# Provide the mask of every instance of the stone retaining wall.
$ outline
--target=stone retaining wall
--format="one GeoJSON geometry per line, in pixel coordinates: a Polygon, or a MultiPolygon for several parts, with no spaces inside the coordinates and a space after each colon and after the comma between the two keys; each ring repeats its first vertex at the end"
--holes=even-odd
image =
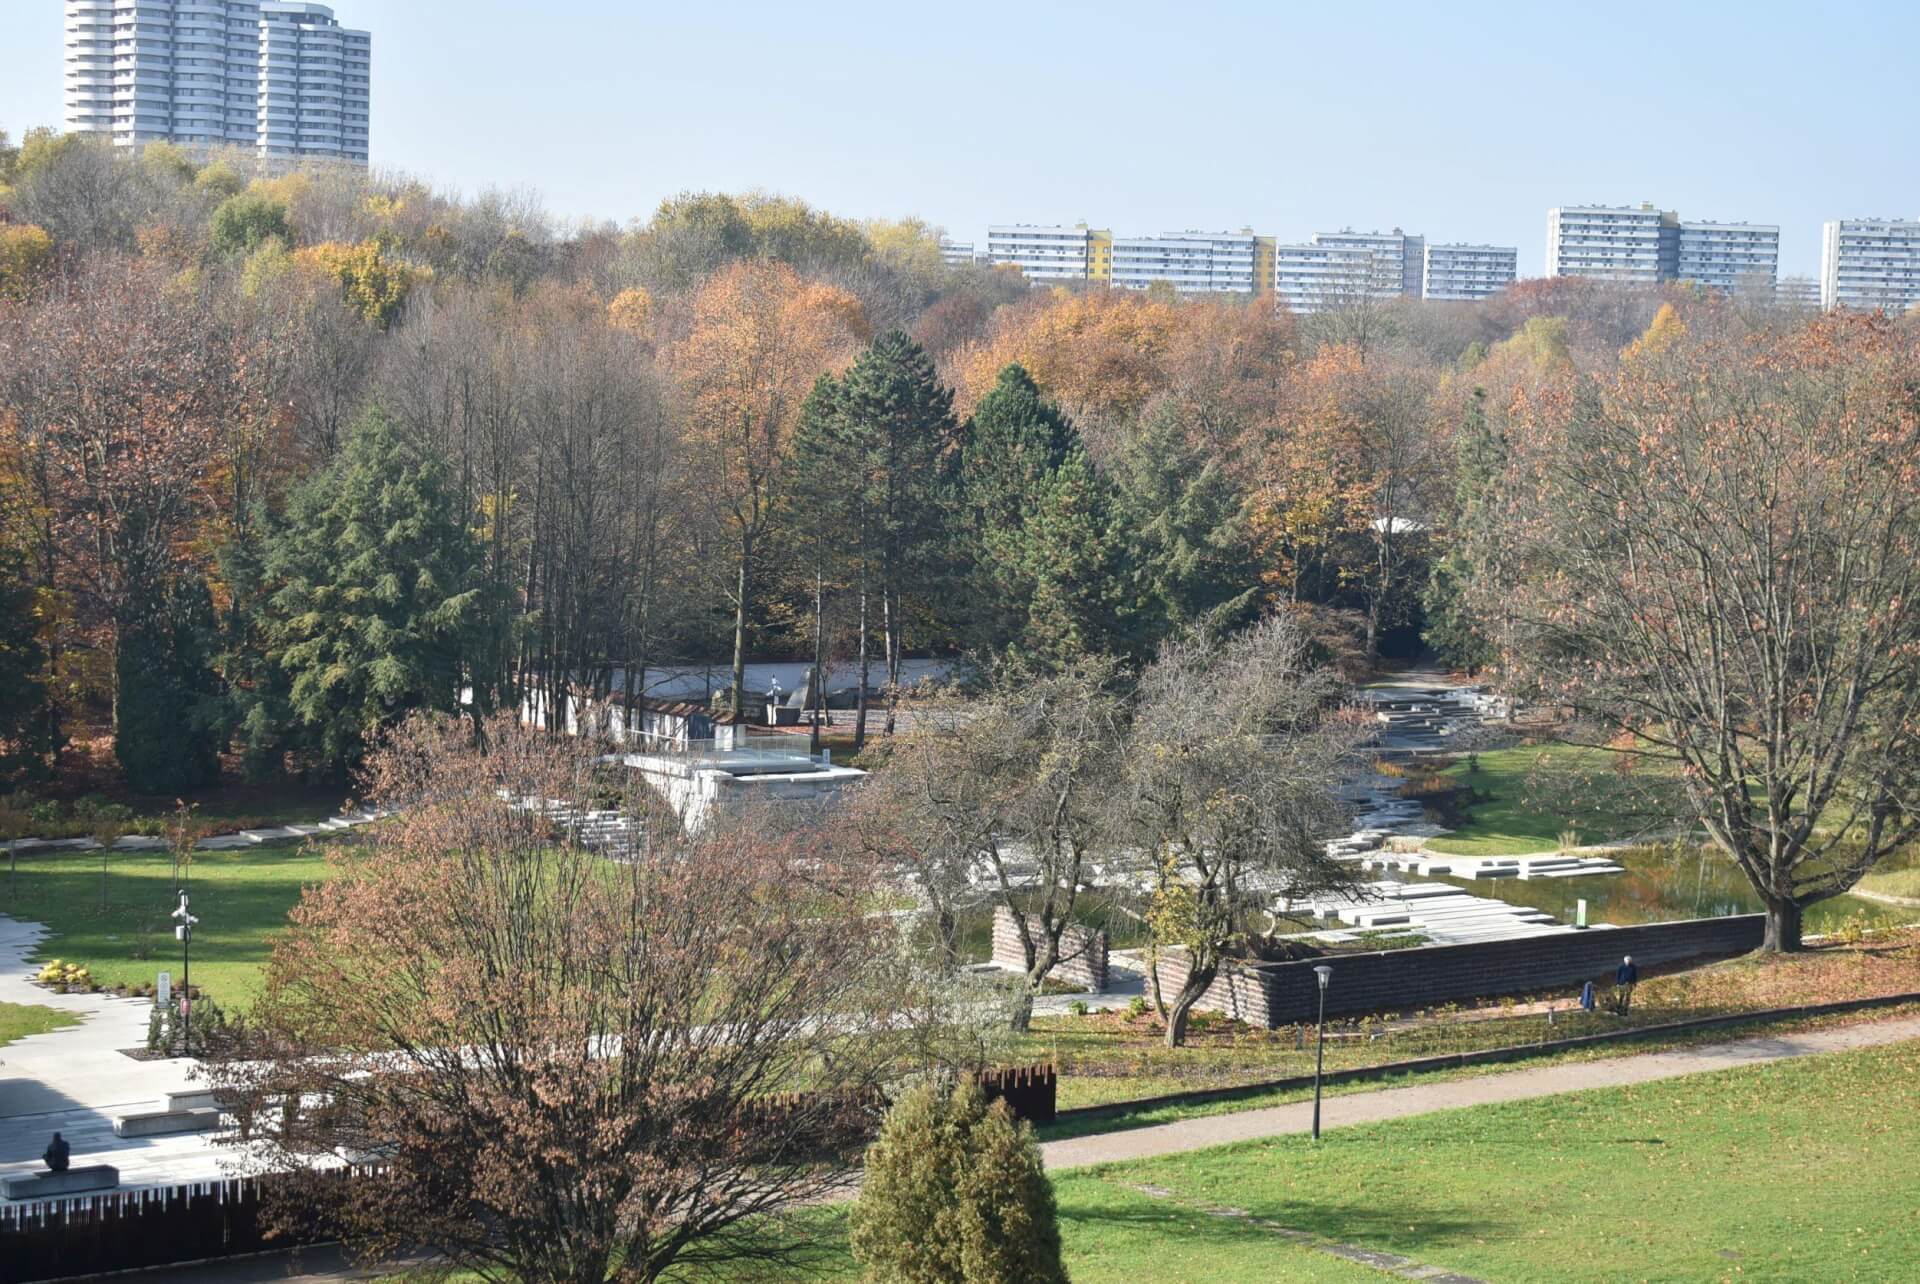
{"type": "MultiPolygon", "coordinates": [[[[1764,915],[1743,915],[1571,932],[1496,941],[1356,954],[1272,964],[1234,965],[1222,972],[1196,1006],[1225,1014],[1265,1029],[1314,1020],[1317,1006],[1316,963],[1334,968],[1325,1008],[1329,1016],[1408,1011],[1433,1005],[1497,995],[1530,994],[1579,986],[1587,980],[1606,985],[1625,954],[1643,968],[1683,960],[1730,957],[1757,949],[1764,936],[1764,915]]],[[[1188,968],[1178,949],[1163,952],[1159,966],[1162,989],[1171,997],[1185,981],[1188,968]]]]}
{"type": "MultiPolygon", "coordinates": [[[[1047,975],[1057,980],[1084,987],[1097,993],[1106,991],[1109,974],[1109,947],[1106,931],[1069,925],[1062,933],[1060,947],[1062,958],[1047,975]]],[[[1009,911],[1002,905],[995,908],[992,938],[992,959],[995,965],[1021,972],[1026,970],[1025,955],[1018,930],[1009,911]]],[[[1027,916],[1031,931],[1037,936],[1041,930],[1036,916],[1027,916]]]]}

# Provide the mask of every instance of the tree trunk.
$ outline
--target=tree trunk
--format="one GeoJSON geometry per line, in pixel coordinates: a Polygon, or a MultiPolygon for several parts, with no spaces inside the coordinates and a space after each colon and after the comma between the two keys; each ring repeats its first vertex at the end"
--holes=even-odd
{"type": "Polygon", "coordinates": [[[1009,1025],[1012,1032],[1016,1034],[1024,1034],[1029,1033],[1037,985],[1030,976],[1024,978],[1012,1002],[1009,1025]]]}
{"type": "Polygon", "coordinates": [[[859,633],[859,676],[853,749],[856,754],[864,748],[868,708],[867,693],[870,670],[870,652],[869,595],[863,580],[860,588],[859,633]]]}
{"type": "Polygon", "coordinates": [[[1776,900],[1769,898],[1766,905],[1766,926],[1761,951],[1767,953],[1783,953],[1798,952],[1802,947],[1804,907],[1790,900],[1776,900]]]}
{"type": "Polygon", "coordinates": [[[1195,969],[1189,972],[1187,979],[1168,1010],[1165,1035],[1165,1045],[1172,1049],[1184,1046],[1191,1011],[1194,1005],[1210,986],[1218,973],[1217,966],[1195,969]]]}
{"type": "Polygon", "coordinates": [[[822,730],[820,712],[823,706],[822,694],[823,680],[822,670],[823,658],[823,574],[816,569],[815,599],[814,604],[812,673],[809,692],[810,718],[810,753],[818,755],[821,749],[822,730]]]}
{"type": "Polygon", "coordinates": [[[941,952],[942,963],[944,971],[953,972],[959,965],[957,950],[957,915],[950,905],[942,904],[936,913],[936,924],[941,952]]]}
{"type": "Polygon", "coordinates": [[[1154,1011],[1163,1024],[1168,1020],[1168,1007],[1164,997],[1158,973],[1159,956],[1158,941],[1149,941],[1147,956],[1147,981],[1149,994],[1154,1011]]]}
{"type": "Polygon", "coordinates": [[[743,715],[744,697],[744,644],[748,605],[748,565],[751,555],[751,548],[743,547],[737,575],[736,613],[730,691],[730,708],[736,716],[743,715]]]}
{"type": "Polygon", "coordinates": [[[883,594],[884,637],[887,698],[884,732],[890,737],[895,733],[898,697],[902,623],[897,595],[890,590],[883,594]]]}

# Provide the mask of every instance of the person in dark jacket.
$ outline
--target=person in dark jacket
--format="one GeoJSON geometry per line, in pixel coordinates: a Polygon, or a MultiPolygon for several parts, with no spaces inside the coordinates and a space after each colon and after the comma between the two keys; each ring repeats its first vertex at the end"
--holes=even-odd
{"type": "Polygon", "coordinates": [[[1620,1015],[1624,1016],[1628,1013],[1633,990],[1637,984],[1638,971],[1630,956],[1623,956],[1623,962],[1616,970],[1615,983],[1614,1010],[1620,1015]]]}
{"type": "Polygon", "coordinates": [[[43,1159],[50,1171],[56,1173],[64,1172],[68,1169],[70,1160],[70,1145],[57,1130],[43,1155],[43,1159]]]}

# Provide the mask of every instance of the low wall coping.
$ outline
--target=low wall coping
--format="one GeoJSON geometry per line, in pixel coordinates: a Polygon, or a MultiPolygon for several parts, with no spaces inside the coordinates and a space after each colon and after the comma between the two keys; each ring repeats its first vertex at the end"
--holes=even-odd
{"type": "Polygon", "coordinates": [[[43,1172],[5,1178],[4,1183],[4,1196],[10,1199],[34,1199],[76,1193],[117,1188],[119,1184],[118,1168],[103,1164],[68,1168],[62,1172],[43,1172]]]}

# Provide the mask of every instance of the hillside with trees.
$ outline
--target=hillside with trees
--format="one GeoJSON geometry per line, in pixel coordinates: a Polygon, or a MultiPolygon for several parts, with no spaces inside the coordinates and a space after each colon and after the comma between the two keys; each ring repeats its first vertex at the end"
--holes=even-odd
{"type": "Polygon", "coordinates": [[[749,660],[819,658],[863,679],[859,740],[894,732],[903,657],[925,654],[1044,676],[1104,665],[1135,675],[1171,640],[1289,614],[1316,663],[1356,676],[1427,650],[1588,715],[1643,753],[1675,755],[1697,777],[1701,820],[1782,907],[1831,891],[1910,829],[1913,648],[1911,470],[1919,326],[1913,317],[1820,317],[1762,300],[1562,279],[1524,281],[1480,305],[1379,300],[1296,317],[1263,299],[1028,285],[1016,272],[943,263],[936,229],[916,219],[861,223],[770,193],[684,193],[633,223],[565,225],[523,193],[456,196],[404,175],[318,165],[264,172],[246,155],[193,156],[163,144],[133,154],[40,130],[0,150],[0,601],[0,763],[12,788],[55,779],[84,743],[140,794],[186,793],[222,774],[342,780],[384,731],[415,710],[511,710],[532,694],[635,695],[663,665],[712,664],[739,706],[749,660]],[[1749,728],[1814,702],[1807,746],[1779,730],[1774,748],[1804,763],[1762,816],[1736,798],[1753,779],[1749,728]],[[1743,685],[1647,694],[1680,678],[1706,637],[1739,653],[1743,685]],[[1845,806],[1867,852],[1828,850],[1807,819],[1845,806]],[[1750,594],[1783,604],[1773,633],[1744,638],[1750,594]],[[1852,630],[1801,637],[1796,609],[1852,630]],[[1710,744],[1674,730],[1683,718],[1717,729],[1710,744]]]}

